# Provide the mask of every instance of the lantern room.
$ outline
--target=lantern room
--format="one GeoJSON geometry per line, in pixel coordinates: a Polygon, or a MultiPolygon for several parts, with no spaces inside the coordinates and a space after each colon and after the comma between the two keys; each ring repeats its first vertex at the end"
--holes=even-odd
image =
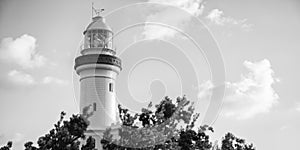
{"type": "Polygon", "coordinates": [[[93,19],[84,32],[84,42],[83,47],[81,52],[83,55],[88,54],[104,54],[115,55],[116,52],[115,51],[113,47],[113,34],[112,30],[105,22],[105,18],[104,18],[101,16],[95,16],[97,17],[93,17],[93,19]]]}

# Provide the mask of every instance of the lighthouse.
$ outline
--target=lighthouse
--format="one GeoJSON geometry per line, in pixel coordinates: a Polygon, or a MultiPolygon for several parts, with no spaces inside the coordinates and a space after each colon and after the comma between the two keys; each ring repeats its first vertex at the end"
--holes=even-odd
{"type": "Polygon", "coordinates": [[[106,128],[116,124],[117,120],[117,109],[116,94],[115,87],[116,79],[121,70],[121,59],[116,56],[116,51],[113,46],[113,33],[111,28],[107,24],[104,17],[98,14],[98,15],[92,18],[92,22],[88,25],[85,31],[83,32],[84,36],[84,41],[81,49],[80,54],[75,60],[75,64],[74,68],[79,76],[80,88],[80,110],[82,114],[84,108],[89,107],[93,110],[93,115],[89,119],[90,122],[87,133],[86,131],[87,136],[93,136],[96,140],[96,149],[101,150],[102,148],[100,142],[104,131],[106,128]]]}

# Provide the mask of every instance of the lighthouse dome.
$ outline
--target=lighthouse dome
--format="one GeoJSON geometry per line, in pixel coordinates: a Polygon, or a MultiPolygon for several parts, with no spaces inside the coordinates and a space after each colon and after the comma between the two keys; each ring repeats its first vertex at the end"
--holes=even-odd
{"type": "Polygon", "coordinates": [[[111,31],[112,33],[112,29],[106,24],[105,19],[104,17],[100,16],[95,16],[97,17],[93,17],[93,21],[88,25],[85,32],[89,30],[93,30],[96,29],[111,31]]]}

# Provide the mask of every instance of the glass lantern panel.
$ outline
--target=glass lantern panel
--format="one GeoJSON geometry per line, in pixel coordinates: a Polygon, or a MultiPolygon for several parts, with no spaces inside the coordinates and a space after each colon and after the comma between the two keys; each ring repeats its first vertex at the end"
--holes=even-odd
{"type": "Polygon", "coordinates": [[[114,48],[113,47],[113,44],[112,37],[113,39],[112,34],[111,32],[107,32],[106,35],[107,42],[106,43],[106,47],[110,49],[114,48]]]}
{"type": "Polygon", "coordinates": [[[99,30],[93,30],[92,33],[92,47],[95,48],[100,48],[104,46],[104,40],[101,36],[101,32],[100,34],[99,30]]]}
{"type": "Polygon", "coordinates": [[[91,46],[92,36],[91,35],[91,31],[88,31],[85,35],[84,48],[87,49],[85,48],[90,48],[91,46]]]}
{"type": "Polygon", "coordinates": [[[90,48],[107,48],[113,50],[113,33],[109,31],[105,30],[93,30],[91,31],[87,31],[85,35],[84,43],[84,47],[85,49],[90,48]]]}

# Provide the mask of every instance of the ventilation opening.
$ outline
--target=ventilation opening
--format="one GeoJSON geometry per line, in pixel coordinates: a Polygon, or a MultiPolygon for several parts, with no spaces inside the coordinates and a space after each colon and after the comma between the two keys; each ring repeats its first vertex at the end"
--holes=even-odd
{"type": "Polygon", "coordinates": [[[93,103],[93,111],[94,111],[98,110],[96,108],[96,103],[93,103]]]}
{"type": "Polygon", "coordinates": [[[109,91],[112,92],[113,92],[113,84],[111,83],[109,83],[109,91]]]}

